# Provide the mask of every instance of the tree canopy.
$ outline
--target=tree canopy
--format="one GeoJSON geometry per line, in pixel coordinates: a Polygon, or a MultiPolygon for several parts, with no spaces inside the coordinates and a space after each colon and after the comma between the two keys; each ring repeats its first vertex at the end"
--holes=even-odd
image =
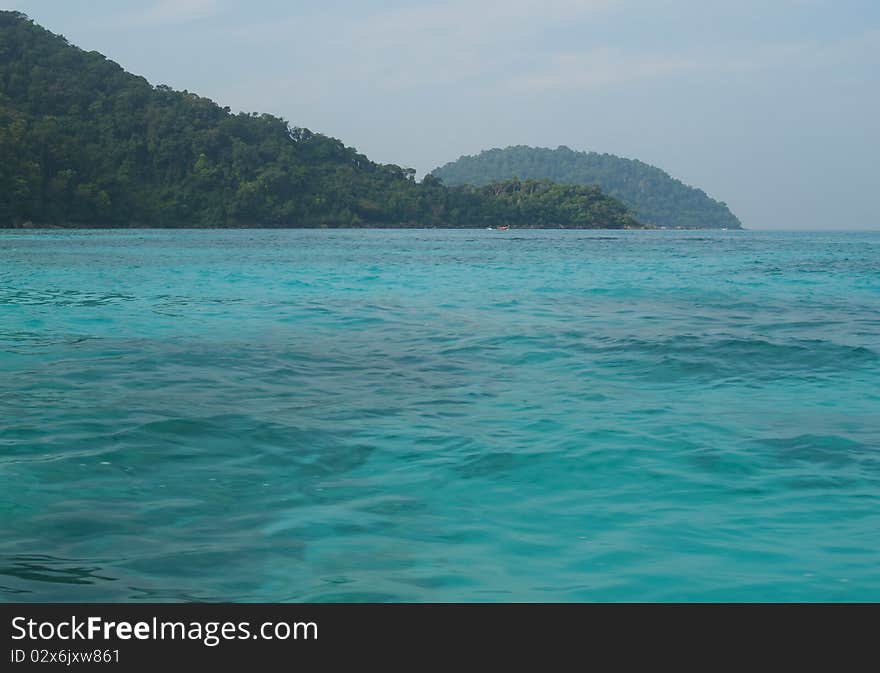
{"type": "Polygon", "coordinates": [[[740,221],[724,203],[712,199],[702,190],[688,186],[658,168],[637,160],[593,152],[577,152],[563,146],[554,149],[513,146],[502,149],[491,149],[474,156],[464,156],[431,172],[449,185],[481,185],[517,177],[521,179],[545,179],[564,184],[595,185],[631,208],[638,220],[648,225],[673,228],[742,228],[740,221]]]}
{"type": "Polygon", "coordinates": [[[640,226],[625,206],[593,187],[572,187],[532,181],[509,181],[489,186],[448,188],[431,176],[417,183],[413,169],[374,162],[336,139],[295,126],[271,114],[237,113],[193,93],[152,85],[96,52],[87,52],[37,25],[20,12],[0,12],[0,226],[43,225],[78,226],[436,226],[454,227],[507,225],[623,228],[640,226]]]}

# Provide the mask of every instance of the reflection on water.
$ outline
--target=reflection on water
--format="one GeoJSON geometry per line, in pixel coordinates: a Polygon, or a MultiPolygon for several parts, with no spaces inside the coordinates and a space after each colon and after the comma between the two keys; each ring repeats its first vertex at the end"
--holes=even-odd
{"type": "MultiPolygon", "coordinates": [[[[0,559],[0,576],[9,578],[13,580],[24,580],[25,587],[29,582],[43,582],[63,584],[89,585],[105,581],[111,581],[115,579],[101,574],[102,568],[75,560],[56,558],[44,555],[28,555],[10,556],[2,555],[0,559]]],[[[3,591],[11,594],[20,593],[32,593],[26,589],[15,589],[11,587],[3,587],[3,591]]]]}

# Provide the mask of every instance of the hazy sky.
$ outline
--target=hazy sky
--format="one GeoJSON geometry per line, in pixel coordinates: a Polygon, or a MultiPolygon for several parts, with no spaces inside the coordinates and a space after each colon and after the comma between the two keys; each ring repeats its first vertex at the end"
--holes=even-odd
{"type": "Polygon", "coordinates": [[[99,51],[151,82],[193,91],[238,110],[267,112],[340,139],[376,160],[416,168],[420,174],[459,156],[498,146],[525,144],[608,152],[649,162],[727,202],[748,228],[880,228],[880,3],[875,0],[389,0],[41,0],[0,2],[4,8],[22,10],[42,25],[86,49],[99,51]]]}

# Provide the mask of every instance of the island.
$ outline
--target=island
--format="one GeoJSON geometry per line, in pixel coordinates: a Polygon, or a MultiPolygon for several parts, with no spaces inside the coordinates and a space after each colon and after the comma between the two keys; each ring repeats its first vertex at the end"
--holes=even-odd
{"type": "Polygon", "coordinates": [[[641,223],[659,228],[678,229],[742,229],[742,224],[725,203],[710,198],[703,190],[689,186],[658,168],[638,160],[624,158],[609,154],[575,151],[565,146],[553,149],[521,145],[487,150],[472,156],[464,156],[431,172],[448,185],[483,185],[516,177],[522,179],[547,179],[558,183],[597,186],[629,207],[641,223]]]}
{"type": "Polygon", "coordinates": [[[271,114],[237,113],[195,93],[152,84],[96,52],[82,50],[16,11],[0,11],[0,202],[0,227],[484,227],[645,228],[630,208],[595,185],[558,184],[547,180],[506,179],[479,185],[446,186],[435,175],[416,181],[414,169],[375,162],[334,138],[293,125],[271,114]]]}

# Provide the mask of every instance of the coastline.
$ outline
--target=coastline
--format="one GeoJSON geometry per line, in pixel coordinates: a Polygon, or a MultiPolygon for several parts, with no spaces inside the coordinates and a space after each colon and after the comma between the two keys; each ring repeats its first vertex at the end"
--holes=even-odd
{"type": "MultiPolygon", "coordinates": [[[[104,225],[95,223],[83,224],[42,224],[29,222],[20,224],[0,224],[0,230],[127,230],[150,229],[185,230],[222,230],[243,229],[248,230],[265,229],[272,230],[295,229],[373,229],[378,230],[401,229],[486,230],[486,224],[475,224],[466,226],[444,225],[395,224],[385,223],[370,225],[360,225],[319,223],[275,225],[271,224],[233,225],[197,225],[187,224],[183,225],[153,224],[104,225]]],[[[721,229],[717,227],[681,228],[660,227],[649,225],[621,227],[582,227],[566,225],[511,225],[509,230],[580,230],[615,231],[746,231],[745,227],[721,229]]]]}

